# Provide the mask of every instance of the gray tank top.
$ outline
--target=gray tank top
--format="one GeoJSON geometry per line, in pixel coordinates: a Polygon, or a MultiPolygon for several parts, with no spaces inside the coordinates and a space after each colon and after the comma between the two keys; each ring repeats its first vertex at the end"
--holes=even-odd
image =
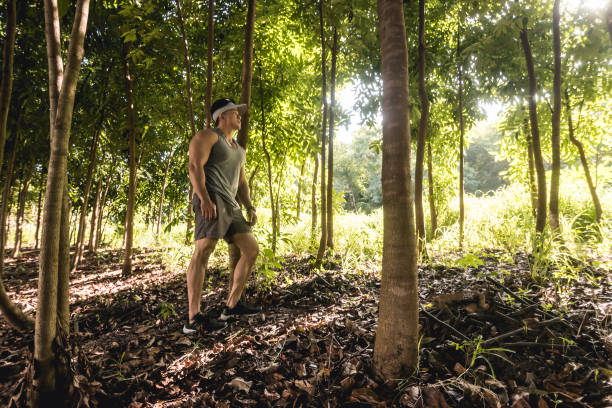
{"type": "Polygon", "coordinates": [[[243,148],[236,143],[236,147],[233,147],[219,129],[212,128],[218,134],[219,139],[212,147],[208,160],[204,166],[206,181],[206,188],[222,198],[225,202],[235,207],[239,206],[236,200],[241,167],[245,162],[246,154],[243,148]]]}

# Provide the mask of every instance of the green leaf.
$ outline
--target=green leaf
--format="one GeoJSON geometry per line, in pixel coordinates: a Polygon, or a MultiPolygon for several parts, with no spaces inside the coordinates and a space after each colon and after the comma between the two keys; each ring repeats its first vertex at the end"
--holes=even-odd
{"type": "Polygon", "coordinates": [[[66,14],[68,10],[70,3],[70,1],[68,0],[58,0],[58,9],[59,19],[61,20],[66,14]]]}

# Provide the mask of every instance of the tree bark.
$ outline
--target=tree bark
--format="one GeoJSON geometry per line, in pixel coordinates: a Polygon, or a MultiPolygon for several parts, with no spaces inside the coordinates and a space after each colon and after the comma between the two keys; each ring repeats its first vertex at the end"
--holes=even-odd
{"type": "Polygon", "coordinates": [[[418,327],[417,264],[416,242],[410,174],[410,131],[408,53],[402,0],[379,0],[378,6],[380,41],[382,53],[382,69],[383,91],[382,99],[383,127],[382,191],[383,195],[383,255],[379,310],[379,318],[373,357],[374,370],[384,380],[407,378],[415,371],[418,361],[418,327]]]}
{"type": "Polygon", "coordinates": [[[524,123],[524,131],[527,143],[528,167],[528,177],[529,189],[532,207],[532,215],[536,217],[538,205],[537,202],[537,188],[535,180],[535,170],[534,159],[533,144],[529,129],[529,119],[525,116],[524,123]]]}
{"type": "Polygon", "coordinates": [[[552,146],[552,165],[550,194],[549,211],[549,224],[552,231],[559,229],[559,191],[560,169],[560,130],[561,108],[561,54],[560,31],[559,23],[560,21],[559,0],[555,0],[553,7],[553,42],[554,64],[553,93],[552,130],[551,142],[552,146]]]}
{"type": "Polygon", "coordinates": [[[22,187],[18,197],[18,207],[16,215],[15,233],[13,250],[11,256],[15,259],[19,254],[21,249],[23,224],[27,194],[28,192],[31,179],[32,171],[30,165],[29,168],[24,169],[24,179],[22,183],[22,187]]]}
{"type": "Polygon", "coordinates": [[[415,210],[418,245],[417,251],[420,254],[423,250],[426,237],[425,226],[425,220],[423,206],[423,180],[424,160],[426,133],[429,114],[429,103],[426,91],[425,66],[425,50],[426,46],[425,39],[425,0],[419,0],[419,34],[418,57],[418,77],[419,84],[418,89],[421,107],[417,144],[415,168],[415,210]]]}
{"type": "Polygon", "coordinates": [[[607,9],[606,16],[607,24],[610,40],[612,43],[612,4],[609,4],[608,8],[607,9]]]}
{"type": "Polygon", "coordinates": [[[66,69],[64,74],[62,64],[60,34],[57,0],[45,0],[45,21],[49,70],[50,119],[51,127],[51,154],[49,163],[42,232],[38,292],[38,308],[36,319],[34,345],[34,381],[31,394],[31,406],[57,406],[63,404],[63,395],[58,394],[62,381],[56,377],[57,367],[60,363],[56,359],[53,343],[57,333],[56,329],[58,308],[58,302],[67,302],[58,286],[60,266],[63,261],[60,257],[60,236],[66,237],[65,224],[62,220],[63,209],[66,189],[67,159],[75,91],[84,51],[83,47],[89,9],[89,0],[78,0],[69,45],[66,69]]]}
{"type": "Polygon", "coordinates": [[[330,102],[329,114],[328,162],[327,191],[327,240],[326,245],[329,249],[334,247],[333,239],[333,155],[334,127],[335,123],[334,119],[336,74],[337,52],[338,37],[337,30],[334,26],[333,33],[331,80],[330,102]]]}
{"type": "Polygon", "coordinates": [[[323,13],[323,0],[319,0],[319,7],[320,32],[321,46],[322,90],[323,118],[322,124],[321,151],[321,212],[321,236],[316,261],[316,267],[319,267],[322,261],[327,243],[327,214],[326,191],[325,174],[326,152],[325,154],[326,142],[327,112],[328,112],[327,99],[326,59],[325,40],[325,33],[323,13]]]}
{"type": "Polygon", "coordinates": [[[242,123],[237,138],[238,144],[246,150],[249,139],[249,133],[248,131],[250,115],[251,97],[253,54],[254,33],[256,5],[256,0],[248,0],[248,5],[245,32],[245,40],[242,70],[242,87],[240,101],[241,104],[246,104],[247,108],[241,119],[242,123]]]}
{"type": "MultiPolygon", "coordinates": [[[[265,114],[262,71],[261,70],[261,66],[259,66],[260,81],[259,86],[260,84],[261,117],[262,135],[262,149],[266,158],[267,168],[268,190],[270,201],[272,232],[272,240],[271,245],[273,254],[276,254],[277,228],[277,217],[278,217],[273,190],[272,169],[271,157],[267,147],[266,121],[265,114]]],[[[236,249],[232,249],[234,252],[237,248],[236,249]]]]}
{"type": "Polygon", "coordinates": [[[122,272],[124,276],[130,275],[132,270],[133,222],[135,208],[136,174],[136,156],[135,135],[133,89],[129,60],[128,56],[131,44],[127,42],[124,49],[125,90],[128,103],[127,112],[128,127],[129,147],[129,185],[127,207],[125,223],[124,254],[124,262],[122,268],[122,272]]]}
{"type": "Polygon", "coordinates": [[[432,238],[436,236],[438,227],[437,226],[437,213],[435,205],[435,198],[434,185],[433,172],[432,157],[431,144],[431,140],[428,140],[427,144],[428,150],[428,158],[427,162],[428,168],[429,200],[430,211],[431,227],[431,236],[432,238]]]}
{"type": "Polygon", "coordinates": [[[524,26],[520,31],[520,37],[522,46],[525,56],[528,73],[529,87],[528,101],[534,156],[534,161],[537,179],[538,203],[538,208],[536,214],[536,233],[543,233],[546,223],[546,184],[544,164],[541,150],[540,139],[538,124],[537,108],[535,98],[537,91],[537,83],[533,59],[526,27],[524,26]]]}
{"type": "MultiPolygon", "coordinates": [[[[2,59],[2,77],[0,85],[0,164],[4,161],[4,153],[6,138],[6,132],[8,117],[12,94],[14,50],[16,33],[16,0],[8,0],[6,3],[6,35],[4,39],[2,59]]],[[[0,174],[2,169],[0,165],[0,174]]]]}
{"type": "Polygon", "coordinates": [[[8,159],[4,186],[2,194],[2,203],[0,209],[0,301],[0,310],[8,322],[15,328],[23,331],[30,330],[34,327],[34,320],[23,312],[19,306],[10,299],[3,284],[4,257],[5,253],[4,249],[6,238],[6,220],[7,206],[10,190],[10,185],[14,166],[16,145],[12,149],[8,159]]]}
{"type": "Polygon", "coordinates": [[[93,251],[94,255],[96,253],[99,246],[102,241],[103,236],[102,233],[102,228],[103,212],[105,205],[109,189],[112,179],[114,169],[116,162],[116,158],[113,158],[109,171],[109,174],[107,178],[106,183],[105,189],[101,199],[98,211],[98,218],[96,228],[96,234],[95,243],[93,251]]]}
{"type": "Polygon", "coordinates": [[[311,238],[311,242],[314,243],[315,237],[315,233],[317,225],[317,211],[316,194],[318,175],[319,162],[318,158],[318,154],[316,151],[314,154],[314,167],[315,165],[311,189],[311,232],[310,236],[311,238]]]}
{"type": "Polygon", "coordinates": [[[299,220],[301,212],[302,190],[304,173],[306,161],[306,159],[304,159],[301,166],[300,167],[300,176],[298,180],[298,187],[296,203],[296,219],[299,220]]]}
{"type": "Polygon", "coordinates": [[[210,111],[212,103],[212,94],[213,72],[213,57],[214,35],[214,0],[209,0],[208,23],[207,55],[207,81],[205,101],[206,117],[206,127],[209,128],[212,126],[212,115],[210,111]]]}
{"type": "Polygon", "coordinates": [[[462,68],[460,58],[460,43],[459,32],[457,35],[457,53],[458,75],[459,87],[458,94],[459,106],[458,111],[460,130],[459,157],[459,247],[463,249],[464,231],[464,219],[465,215],[464,200],[464,130],[463,107],[463,85],[462,68]]]}
{"type": "Polygon", "coordinates": [[[565,98],[568,121],[569,139],[575,145],[578,150],[581,163],[583,167],[587,184],[590,192],[594,207],[597,224],[601,222],[602,210],[601,204],[594,184],[591,176],[585,152],[581,142],[574,136],[574,128],[572,118],[570,99],[567,89],[565,91],[565,98]]]}
{"type": "Polygon", "coordinates": [[[156,236],[158,238],[160,234],[160,230],[162,215],[162,211],[165,192],[168,176],[170,166],[172,162],[172,158],[174,153],[174,147],[170,153],[167,161],[162,187],[159,206],[158,209],[157,219],[156,236]]]}
{"type": "Polygon", "coordinates": [[[102,178],[100,177],[97,182],[94,197],[94,201],[92,207],[92,212],[90,222],[89,238],[87,247],[90,254],[94,252],[96,234],[95,233],[98,215],[98,208],[101,196],[102,178]]]}
{"type": "Polygon", "coordinates": [[[39,249],[39,241],[40,225],[42,210],[42,199],[44,188],[44,178],[42,174],[41,173],[41,178],[40,182],[38,198],[37,205],[37,219],[35,237],[35,249],[39,249]]]}
{"type": "Polygon", "coordinates": [[[74,254],[71,266],[71,272],[75,272],[79,263],[82,261],[83,245],[85,231],[85,227],[89,198],[96,162],[97,155],[98,141],[101,130],[101,125],[103,121],[103,113],[100,122],[94,131],[90,149],[89,162],[86,181],[83,196],[83,200],[80,213],[79,222],[76,245],[75,246],[75,254],[74,254]]]}

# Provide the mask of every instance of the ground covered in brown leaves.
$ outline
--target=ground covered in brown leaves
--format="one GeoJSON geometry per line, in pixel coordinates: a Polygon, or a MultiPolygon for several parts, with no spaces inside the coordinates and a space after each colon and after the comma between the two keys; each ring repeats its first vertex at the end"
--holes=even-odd
{"type": "MultiPolygon", "coordinates": [[[[71,294],[72,328],[71,338],[76,405],[107,407],[211,407],[274,406],[286,407],[385,406],[597,407],[612,406],[612,336],[612,281],[609,271],[583,265],[577,278],[570,283],[536,284],[530,274],[525,254],[507,255],[493,250],[477,257],[465,256],[453,267],[438,265],[424,266],[419,270],[421,342],[419,370],[411,377],[383,385],[376,378],[371,367],[377,317],[377,306],[380,281],[376,264],[369,266],[370,272],[353,273],[328,262],[325,272],[314,272],[310,259],[287,258],[273,286],[263,287],[252,282],[247,293],[249,300],[264,307],[260,315],[240,318],[218,333],[187,336],[180,334],[186,312],[185,271],[165,268],[157,251],[138,252],[133,276],[122,278],[119,251],[101,251],[96,259],[88,258],[72,279],[71,294]]],[[[22,399],[24,373],[33,343],[33,334],[14,331],[0,318],[0,406],[22,399]]],[[[26,251],[19,260],[8,260],[4,281],[12,298],[32,312],[36,307],[37,253],[26,251]]],[[[227,271],[223,265],[211,268],[202,306],[206,312],[219,313],[226,295],[227,271]]]]}

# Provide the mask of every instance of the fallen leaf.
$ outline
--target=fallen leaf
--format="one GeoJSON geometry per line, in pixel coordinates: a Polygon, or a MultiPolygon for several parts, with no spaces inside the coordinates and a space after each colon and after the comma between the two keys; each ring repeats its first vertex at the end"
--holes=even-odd
{"type": "Polygon", "coordinates": [[[367,402],[372,404],[376,404],[380,403],[378,396],[372,389],[368,388],[355,388],[351,393],[351,397],[355,398],[359,400],[367,402]]]}
{"type": "Polygon", "coordinates": [[[240,377],[235,377],[232,381],[228,383],[229,386],[233,388],[237,391],[243,391],[246,393],[248,393],[252,385],[252,381],[247,381],[240,377]]]}
{"type": "Polygon", "coordinates": [[[315,388],[312,384],[305,380],[297,380],[293,383],[297,388],[307,393],[312,396],[314,394],[315,388]]]}
{"type": "Polygon", "coordinates": [[[276,392],[270,392],[266,389],[268,388],[264,388],[264,395],[268,400],[273,401],[280,399],[280,395],[276,392]]]}

